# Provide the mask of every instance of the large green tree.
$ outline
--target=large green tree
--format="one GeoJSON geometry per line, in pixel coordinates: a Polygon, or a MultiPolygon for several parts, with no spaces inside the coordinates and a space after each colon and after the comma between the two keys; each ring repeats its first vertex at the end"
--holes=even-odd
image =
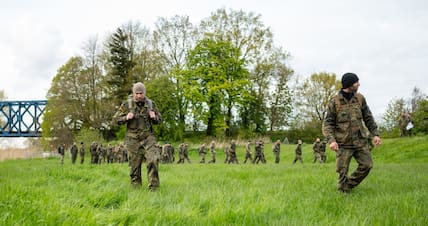
{"type": "Polygon", "coordinates": [[[261,16],[252,12],[248,13],[241,10],[228,10],[221,8],[212,13],[209,17],[201,21],[200,27],[200,33],[215,40],[223,41],[227,41],[240,50],[241,58],[247,62],[246,67],[251,74],[249,80],[254,85],[250,88],[253,98],[245,100],[245,105],[241,106],[237,115],[241,118],[237,120],[241,123],[240,127],[245,129],[252,128],[251,124],[255,124],[255,128],[256,132],[261,132],[266,130],[267,117],[268,113],[267,109],[269,84],[269,80],[271,75],[265,67],[269,62],[268,58],[273,47],[273,35],[269,27],[265,26],[261,19],[261,16]]]}
{"type": "Polygon", "coordinates": [[[249,83],[248,78],[248,71],[244,70],[245,63],[240,56],[239,49],[235,48],[230,42],[221,41],[217,41],[210,39],[203,39],[198,44],[194,50],[190,51],[187,64],[188,70],[186,81],[186,94],[192,101],[192,105],[197,108],[193,109],[194,114],[201,119],[207,127],[207,135],[211,136],[216,135],[216,130],[225,130],[227,136],[227,131],[229,119],[229,108],[239,101],[241,97],[246,95],[249,83]],[[199,103],[203,103],[202,107],[199,103]],[[225,112],[222,108],[226,108],[225,112]]]}

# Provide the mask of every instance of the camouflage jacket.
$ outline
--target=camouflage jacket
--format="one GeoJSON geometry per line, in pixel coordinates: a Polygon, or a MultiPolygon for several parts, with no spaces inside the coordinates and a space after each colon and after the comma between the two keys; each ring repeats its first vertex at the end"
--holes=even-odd
{"type": "Polygon", "coordinates": [[[318,153],[322,152],[322,147],[323,149],[322,145],[323,146],[322,142],[314,142],[313,147],[313,151],[318,153]]]}
{"type": "Polygon", "coordinates": [[[116,113],[113,118],[113,122],[119,124],[126,124],[126,136],[132,138],[138,139],[145,138],[151,134],[153,134],[153,130],[152,125],[160,123],[161,119],[161,115],[158,110],[155,103],[151,100],[149,98],[145,97],[144,101],[140,102],[135,102],[131,95],[128,100],[124,102],[116,113]],[[134,113],[134,118],[127,120],[126,119],[127,114],[131,112],[134,113]],[[154,111],[156,115],[155,119],[150,118],[149,113],[150,111],[154,111]]]}
{"type": "Polygon", "coordinates": [[[340,92],[328,102],[327,114],[323,124],[323,133],[329,143],[336,141],[341,146],[362,146],[367,140],[368,135],[366,129],[367,128],[373,136],[379,136],[377,129],[377,125],[363,95],[359,93],[355,93],[349,101],[340,92]]]}

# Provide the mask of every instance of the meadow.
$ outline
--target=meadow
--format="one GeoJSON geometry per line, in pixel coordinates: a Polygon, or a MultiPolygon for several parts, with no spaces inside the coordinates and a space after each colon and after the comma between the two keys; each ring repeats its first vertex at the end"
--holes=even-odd
{"type": "MultiPolygon", "coordinates": [[[[112,164],[90,165],[87,157],[85,163],[72,165],[68,155],[63,166],[59,162],[59,157],[10,160],[0,161],[0,225],[428,225],[428,137],[419,137],[383,140],[383,145],[373,150],[374,167],[368,177],[349,194],[343,194],[336,191],[336,183],[337,175],[335,171],[334,153],[328,150],[327,164],[312,163],[312,144],[303,144],[303,152],[304,164],[292,164],[294,157],[294,145],[281,145],[281,164],[274,164],[271,144],[264,145],[268,164],[242,164],[244,153],[244,147],[239,145],[238,154],[240,164],[236,165],[223,164],[224,156],[222,150],[217,150],[217,164],[199,164],[199,157],[193,148],[191,152],[192,164],[160,164],[160,173],[161,188],[155,192],[150,192],[146,187],[146,170],[143,166],[143,188],[133,190],[129,185],[128,164],[112,164]]],[[[357,166],[353,160],[351,170],[357,166]]]]}

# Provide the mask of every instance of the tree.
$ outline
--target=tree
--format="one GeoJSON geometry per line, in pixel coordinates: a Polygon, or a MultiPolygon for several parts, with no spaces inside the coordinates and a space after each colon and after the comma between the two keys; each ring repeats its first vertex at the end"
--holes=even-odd
{"type": "Polygon", "coordinates": [[[280,49],[275,49],[270,57],[270,75],[272,87],[269,92],[268,98],[269,102],[269,113],[268,117],[270,122],[270,131],[273,131],[275,129],[283,129],[288,123],[292,111],[291,100],[291,94],[289,86],[287,84],[289,81],[293,72],[291,69],[286,66],[286,62],[289,56],[289,55],[280,49]]]}
{"type": "Polygon", "coordinates": [[[411,99],[410,102],[411,108],[411,112],[413,112],[413,113],[418,111],[418,109],[420,102],[424,100],[426,97],[426,96],[419,88],[415,87],[414,88],[412,91],[411,99]]]}
{"type": "MultiPolygon", "coordinates": [[[[173,113],[177,114],[174,118],[175,126],[178,134],[183,134],[185,127],[185,122],[187,110],[189,104],[189,100],[184,93],[184,78],[186,58],[189,51],[193,48],[196,43],[197,36],[196,29],[190,22],[188,16],[175,16],[168,19],[166,18],[159,18],[155,24],[156,28],[153,33],[156,48],[164,58],[164,70],[174,88],[173,90],[170,90],[170,95],[175,97],[176,103],[172,106],[177,106],[177,110],[173,113]]],[[[183,137],[179,137],[180,140],[183,137]]]]}
{"type": "Polygon", "coordinates": [[[83,47],[83,56],[84,54],[83,62],[86,69],[82,70],[82,76],[86,76],[88,83],[89,87],[86,94],[87,95],[85,98],[88,103],[89,123],[90,127],[96,128],[100,128],[102,121],[102,117],[107,114],[102,114],[101,107],[101,99],[102,95],[106,93],[106,89],[102,86],[103,80],[102,69],[102,64],[100,50],[98,43],[98,36],[93,36],[87,40],[83,47]]]}
{"type": "Polygon", "coordinates": [[[133,60],[134,53],[133,52],[132,45],[129,40],[129,35],[125,33],[122,28],[117,28],[116,32],[111,36],[107,44],[109,55],[110,70],[108,74],[107,82],[110,87],[111,94],[110,94],[116,105],[120,105],[121,102],[127,98],[130,93],[133,82],[132,77],[131,71],[135,64],[133,60]]]}
{"type": "Polygon", "coordinates": [[[399,125],[398,123],[400,119],[401,115],[405,110],[405,101],[402,97],[397,99],[393,100],[388,103],[386,110],[382,117],[383,121],[383,127],[385,127],[386,131],[390,132],[395,128],[397,132],[397,137],[398,135],[398,131],[399,125]]]}
{"type": "Polygon", "coordinates": [[[82,71],[84,71],[83,60],[81,57],[71,57],[68,62],[59,69],[57,74],[53,79],[52,83],[47,95],[48,102],[45,109],[44,119],[41,126],[43,137],[46,141],[50,138],[59,138],[53,141],[56,146],[62,143],[71,143],[73,139],[73,131],[76,131],[81,128],[83,124],[88,124],[89,120],[87,96],[90,83],[86,76],[82,76],[82,71]]]}
{"type": "Polygon", "coordinates": [[[203,36],[219,41],[227,41],[240,50],[240,57],[246,61],[246,68],[251,73],[250,82],[254,86],[250,88],[254,98],[245,99],[244,105],[240,106],[237,115],[240,116],[241,127],[245,129],[250,128],[250,124],[255,124],[255,131],[260,132],[265,131],[266,125],[266,121],[268,97],[267,93],[270,74],[265,72],[265,63],[268,64],[268,58],[272,50],[273,42],[273,35],[269,28],[264,26],[260,16],[253,13],[246,13],[242,11],[226,10],[222,8],[211,14],[211,16],[200,23],[200,31],[203,36]]]}
{"type": "Polygon", "coordinates": [[[216,134],[216,130],[224,128],[227,134],[228,123],[231,106],[241,100],[240,96],[246,96],[248,84],[248,73],[244,68],[245,63],[240,57],[240,53],[238,49],[233,47],[230,42],[217,41],[210,39],[203,39],[198,44],[194,50],[190,51],[187,64],[188,70],[186,77],[186,94],[192,101],[193,106],[199,106],[198,102],[203,103],[201,118],[207,126],[207,135],[212,136],[216,134]],[[226,115],[221,108],[226,107],[226,115]]]}
{"type": "Polygon", "coordinates": [[[306,122],[314,122],[320,130],[323,122],[326,116],[328,101],[336,95],[341,86],[341,82],[336,79],[336,75],[332,73],[321,72],[319,73],[314,73],[308,78],[304,80],[302,85],[298,86],[296,91],[297,95],[296,99],[297,101],[296,105],[299,107],[299,113],[304,117],[306,122]]]}
{"type": "Polygon", "coordinates": [[[424,98],[426,99],[419,101],[419,105],[416,112],[415,111],[413,115],[413,119],[415,126],[415,131],[417,132],[421,132],[427,134],[428,132],[428,98],[424,98]]]}

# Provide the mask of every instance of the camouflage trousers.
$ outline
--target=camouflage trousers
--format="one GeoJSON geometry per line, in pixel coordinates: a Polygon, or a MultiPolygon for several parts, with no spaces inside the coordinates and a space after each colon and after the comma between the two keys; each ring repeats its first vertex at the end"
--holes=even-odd
{"type": "Polygon", "coordinates": [[[159,187],[160,183],[158,173],[158,169],[160,158],[160,152],[159,148],[155,146],[156,140],[153,135],[149,135],[146,139],[142,140],[130,138],[127,138],[126,145],[128,150],[128,154],[130,171],[131,185],[139,188],[142,184],[141,167],[143,160],[147,161],[146,162],[148,185],[149,189],[155,189],[159,187]]]}
{"type": "Polygon", "coordinates": [[[339,174],[337,188],[339,191],[348,192],[355,187],[368,175],[370,171],[373,166],[373,162],[370,151],[367,146],[359,147],[340,147],[339,145],[339,149],[336,153],[336,172],[339,174]],[[352,157],[354,157],[358,164],[358,166],[354,172],[349,176],[348,175],[349,168],[350,162],[352,157]]]}
{"type": "Polygon", "coordinates": [[[280,152],[274,152],[275,158],[275,163],[277,163],[277,165],[280,161],[280,152]]]}
{"type": "Polygon", "coordinates": [[[254,161],[253,160],[252,157],[251,152],[246,152],[244,163],[246,163],[249,158],[250,162],[254,161]]]}

